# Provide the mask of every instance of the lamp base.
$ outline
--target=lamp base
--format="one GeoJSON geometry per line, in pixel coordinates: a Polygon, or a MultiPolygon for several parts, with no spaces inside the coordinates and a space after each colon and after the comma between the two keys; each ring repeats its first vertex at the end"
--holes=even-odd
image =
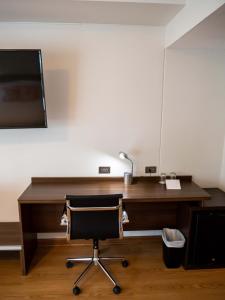
{"type": "Polygon", "coordinates": [[[131,185],[133,180],[133,178],[132,173],[126,172],[124,174],[124,184],[127,185],[131,185]]]}

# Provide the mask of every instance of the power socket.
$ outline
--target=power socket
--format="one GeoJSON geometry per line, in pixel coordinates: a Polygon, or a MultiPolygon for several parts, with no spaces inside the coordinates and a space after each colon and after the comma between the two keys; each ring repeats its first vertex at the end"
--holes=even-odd
{"type": "Polygon", "coordinates": [[[145,169],[145,173],[156,173],[157,171],[157,167],[155,166],[146,166],[145,169]]]}
{"type": "Polygon", "coordinates": [[[110,174],[110,167],[108,166],[100,166],[99,169],[99,174],[110,174]]]}

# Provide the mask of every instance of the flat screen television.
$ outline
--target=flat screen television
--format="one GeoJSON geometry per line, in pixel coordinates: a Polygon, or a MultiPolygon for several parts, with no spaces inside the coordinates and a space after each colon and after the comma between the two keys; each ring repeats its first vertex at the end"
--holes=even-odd
{"type": "Polygon", "coordinates": [[[41,50],[5,50],[0,50],[0,128],[4,129],[17,128],[42,128],[47,127],[46,105],[45,103],[44,86],[42,64],[41,50]]]}

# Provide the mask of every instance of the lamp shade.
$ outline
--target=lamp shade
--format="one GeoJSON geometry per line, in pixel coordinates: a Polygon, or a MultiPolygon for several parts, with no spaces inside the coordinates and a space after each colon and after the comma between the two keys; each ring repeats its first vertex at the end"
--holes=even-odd
{"type": "Polygon", "coordinates": [[[119,152],[119,157],[122,159],[127,159],[128,158],[127,154],[123,152],[119,152]]]}

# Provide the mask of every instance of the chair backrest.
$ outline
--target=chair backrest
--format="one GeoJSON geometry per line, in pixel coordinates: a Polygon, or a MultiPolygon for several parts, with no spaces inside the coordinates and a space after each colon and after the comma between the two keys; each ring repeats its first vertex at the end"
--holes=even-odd
{"type": "Polygon", "coordinates": [[[68,221],[67,239],[97,239],[118,238],[122,238],[123,234],[122,223],[122,194],[114,194],[110,195],[87,195],[83,196],[67,195],[65,196],[66,202],[68,221]]]}

